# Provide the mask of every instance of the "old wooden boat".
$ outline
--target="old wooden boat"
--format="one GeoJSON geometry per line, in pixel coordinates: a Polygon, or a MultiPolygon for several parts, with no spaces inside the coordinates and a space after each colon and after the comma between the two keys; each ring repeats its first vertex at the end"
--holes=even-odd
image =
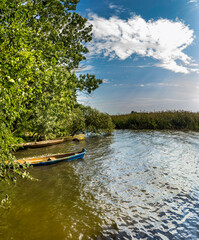
{"type": "Polygon", "coordinates": [[[86,139],[85,138],[85,134],[78,134],[80,135],[76,135],[65,137],[61,139],[50,140],[34,142],[30,142],[24,143],[19,145],[18,147],[19,151],[21,149],[34,148],[38,148],[50,146],[62,143],[65,141],[80,140],[86,139]]]}
{"type": "Polygon", "coordinates": [[[49,140],[45,141],[31,142],[24,143],[19,145],[19,149],[35,148],[39,148],[53,145],[59,144],[64,142],[64,139],[58,139],[56,140],[49,140]]]}
{"type": "Polygon", "coordinates": [[[33,166],[37,166],[48,165],[58,163],[64,161],[70,161],[78,159],[82,159],[84,157],[86,150],[84,149],[81,150],[83,151],[73,153],[61,154],[54,155],[41,157],[37,157],[25,159],[20,159],[16,161],[19,163],[21,164],[19,165],[23,165],[24,163],[29,164],[33,166]]]}

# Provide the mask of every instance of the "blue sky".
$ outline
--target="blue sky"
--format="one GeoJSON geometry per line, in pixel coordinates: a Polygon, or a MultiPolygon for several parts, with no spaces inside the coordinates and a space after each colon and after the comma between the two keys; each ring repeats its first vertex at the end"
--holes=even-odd
{"type": "Polygon", "coordinates": [[[173,110],[180,110],[199,111],[199,0],[103,0],[99,1],[87,0],[80,0],[77,9],[78,13],[89,19],[89,23],[93,25],[93,40],[88,45],[90,52],[87,56],[87,60],[82,63],[83,73],[95,74],[97,78],[103,79],[104,83],[90,96],[80,94],[78,98],[80,102],[98,109],[98,110],[112,114],[123,113],[128,113],[132,111],[150,111],[173,110]]]}

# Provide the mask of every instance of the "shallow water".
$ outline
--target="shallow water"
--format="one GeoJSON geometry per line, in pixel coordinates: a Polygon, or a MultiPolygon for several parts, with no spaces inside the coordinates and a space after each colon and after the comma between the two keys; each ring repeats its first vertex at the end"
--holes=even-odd
{"type": "Polygon", "coordinates": [[[20,180],[16,186],[1,184],[0,189],[1,198],[8,192],[13,207],[9,210],[0,209],[0,239],[32,240],[95,239],[199,239],[199,134],[191,132],[187,133],[178,132],[136,131],[125,131],[115,131],[113,136],[88,138],[80,143],[71,142],[40,149],[24,150],[17,153],[17,158],[47,154],[77,151],[86,147],[87,151],[84,160],[62,163],[49,166],[36,167],[30,170],[32,175],[41,181],[35,182],[20,180]]]}

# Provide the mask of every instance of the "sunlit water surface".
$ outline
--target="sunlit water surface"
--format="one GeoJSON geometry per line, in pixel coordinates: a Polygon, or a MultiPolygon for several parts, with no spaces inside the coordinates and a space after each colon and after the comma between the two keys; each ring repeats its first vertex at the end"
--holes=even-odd
{"type": "Polygon", "coordinates": [[[49,166],[35,167],[30,170],[31,174],[41,181],[35,182],[21,180],[15,185],[0,184],[0,190],[1,198],[8,192],[13,207],[9,210],[0,209],[0,239],[5,240],[9,239],[26,240],[100,239],[199,239],[199,134],[191,132],[187,133],[180,132],[128,131],[115,131],[113,136],[88,138],[80,143],[71,142],[40,149],[24,150],[17,153],[17,158],[35,156],[45,154],[60,153],[80,150],[85,147],[87,151],[84,160],[62,163],[49,166]]]}

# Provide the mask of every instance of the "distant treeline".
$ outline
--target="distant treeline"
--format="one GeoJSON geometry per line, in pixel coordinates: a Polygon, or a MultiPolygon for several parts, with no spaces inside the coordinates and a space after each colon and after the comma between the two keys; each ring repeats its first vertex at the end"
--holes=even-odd
{"type": "Polygon", "coordinates": [[[133,112],[130,114],[119,115],[115,115],[111,116],[111,117],[116,129],[127,129],[140,130],[144,129],[157,130],[188,130],[199,131],[199,113],[196,113],[184,111],[167,111],[165,112],[140,112],[142,113],[133,112]]]}

